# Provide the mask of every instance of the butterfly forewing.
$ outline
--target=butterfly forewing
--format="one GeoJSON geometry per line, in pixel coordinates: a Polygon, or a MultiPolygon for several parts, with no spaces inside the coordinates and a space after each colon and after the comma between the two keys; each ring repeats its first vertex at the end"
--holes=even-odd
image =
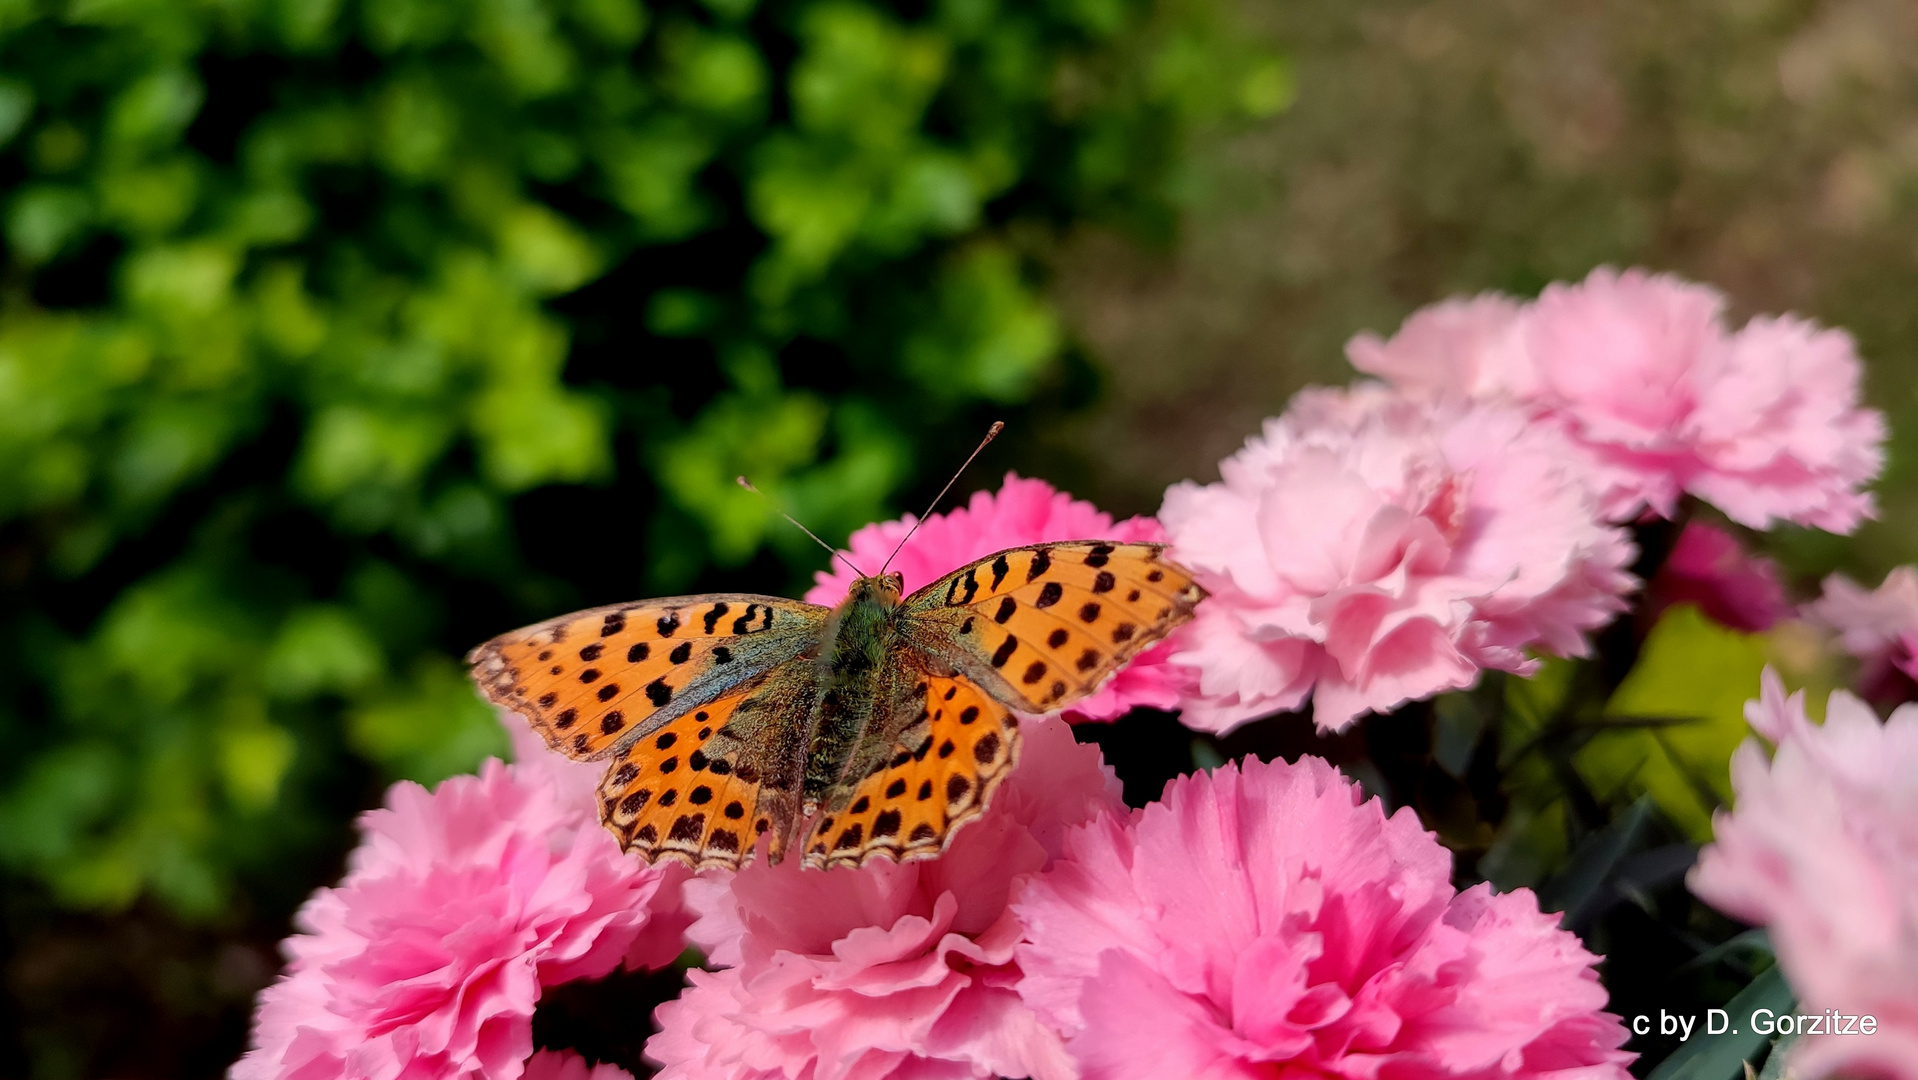
{"type": "Polygon", "coordinates": [[[829,609],[797,601],[749,594],[711,594],[661,599],[588,610],[504,634],[474,649],[468,656],[476,682],[491,701],[523,715],[553,749],[582,760],[601,757],[627,741],[734,690],[752,686],[777,666],[816,645],[829,609]]]}
{"type": "Polygon", "coordinates": [[[994,790],[1011,772],[1019,755],[1019,730],[1011,712],[963,675],[936,675],[920,671],[898,696],[890,728],[905,738],[834,807],[828,807],[814,819],[804,844],[805,864],[812,867],[857,866],[877,856],[903,861],[939,855],[955,829],[982,813],[994,790]]]}
{"type": "Polygon", "coordinates": [[[985,690],[1023,712],[1040,713],[1061,709],[1093,692],[1132,657],[1190,619],[1194,607],[1205,595],[1188,571],[1163,558],[1163,544],[1076,541],[1012,549],[959,570],[923,588],[907,599],[903,625],[917,647],[971,674],[985,690]]]}
{"type": "Polygon", "coordinates": [[[803,656],[783,664],[754,686],[736,689],[629,742],[615,754],[599,788],[601,818],[626,849],[638,851],[649,863],[666,857],[696,868],[736,868],[751,854],[760,835],[771,831],[769,855],[776,862],[787,846],[797,819],[800,752],[815,687],[814,662],[803,656]]]}

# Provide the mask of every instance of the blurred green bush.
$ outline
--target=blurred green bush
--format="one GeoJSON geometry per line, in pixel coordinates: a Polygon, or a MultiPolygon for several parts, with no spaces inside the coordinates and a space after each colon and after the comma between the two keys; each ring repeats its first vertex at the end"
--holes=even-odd
{"type": "Polygon", "coordinates": [[[1020,236],[1095,219],[1165,236],[1187,133],[1285,106],[1287,70],[1198,0],[934,0],[928,3],[570,0],[0,0],[0,567],[8,597],[0,619],[0,867],[45,882],[65,904],[114,910],[147,895],[188,916],[220,912],[246,880],[270,881],[329,843],[385,779],[444,777],[501,748],[499,730],[466,686],[456,652],[484,636],[576,604],[686,588],[780,550],[794,569],[817,560],[732,478],[743,472],[829,537],[880,516],[917,476],[922,446],[940,469],[993,407],[1017,406],[1058,382],[1066,344],[1020,236]]]}

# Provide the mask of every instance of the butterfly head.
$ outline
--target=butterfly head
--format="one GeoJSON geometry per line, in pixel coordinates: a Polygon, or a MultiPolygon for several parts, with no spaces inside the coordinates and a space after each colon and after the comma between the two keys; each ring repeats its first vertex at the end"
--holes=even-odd
{"type": "Polygon", "coordinates": [[[848,600],[854,602],[871,602],[887,607],[898,606],[904,591],[903,575],[899,572],[891,572],[878,575],[859,577],[849,589],[848,600]]]}

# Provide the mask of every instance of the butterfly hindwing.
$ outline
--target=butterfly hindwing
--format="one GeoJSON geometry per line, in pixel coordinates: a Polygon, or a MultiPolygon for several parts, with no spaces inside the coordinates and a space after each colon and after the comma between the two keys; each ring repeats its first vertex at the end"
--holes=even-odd
{"type": "Polygon", "coordinates": [[[940,656],[973,677],[985,690],[1022,712],[1043,713],[1063,708],[1091,693],[1135,655],[1190,619],[1194,607],[1205,594],[1188,571],[1163,558],[1164,544],[1074,541],[1010,549],[962,568],[915,592],[905,601],[904,632],[923,651],[940,656]]]}
{"type": "Polygon", "coordinates": [[[817,644],[829,609],[797,601],[748,594],[712,594],[643,601],[579,612],[499,636],[468,654],[475,680],[489,700],[523,715],[553,749],[580,760],[603,757],[626,741],[737,688],[751,686],[773,668],[817,644]]]}
{"type": "Polygon", "coordinates": [[[894,702],[890,756],[881,759],[814,818],[804,844],[804,862],[811,867],[856,866],[876,857],[904,861],[935,856],[943,851],[955,830],[982,812],[996,787],[1010,774],[1019,756],[1018,723],[1008,710],[962,674],[938,675],[906,667],[894,702]]]}
{"type": "Polygon", "coordinates": [[[736,868],[751,855],[760,834],[771,832],[769,855],[776,862],[790,840],[798,818],[800,745],[816,687],[813,661],[802,656],[782,664],[753,686],[736,689],[635,739],[616,752],[599,787],[600,817],[627,850],[636,850],[650,863],[666,857],[697,868],[736,868]]]}

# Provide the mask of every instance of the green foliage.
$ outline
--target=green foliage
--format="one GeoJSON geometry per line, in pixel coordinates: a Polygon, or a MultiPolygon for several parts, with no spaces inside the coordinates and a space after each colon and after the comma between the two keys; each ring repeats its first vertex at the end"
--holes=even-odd
{"type": "Polygon", "coordinates": [[[0,623],[11,667],[0,709],[0,864],[47,881],[68,904],[113,908],[150,894],[188,914],[218,911],[241,874],[268,875],[327,838],[379,777],[440,778],[502,748],[498,729],[464,686],[457,650],[502,629],[576,604],[686,587],[777,548],[794,571],[817,559],[732,479],[743,472],[829,537],[885,514],[932,445],[942,461],[985,406],[1019,406],[1055,383],[1064,337],[1020,236],[1093,218],[1154,231],[1170,220],[1178,146],[1193,126],[1270,113],[1290,100],[1287,71],[1197,1],[903,3],[585,0],[126,0],[62,5],[0,4],[0,416],[0,513],[13,603],[0,623]]]}
{"type": "Polygon", "coordinates": [[[1742,715],[1769,657],[1764,638],[1716,625],[1694,605],[1679,605],[1665,614],[1646,637],[1636,665],[1606,704],[1608,718],[1644,721],[1617,725],[1600,732],[1575,757],[1576,765],[1585,782],[1602,795],[1641,789],[1697,843],[1710,841],[1712,809],[1731,802],[1729,762],[1734,750],[1750,733],[1742,715]]]}

